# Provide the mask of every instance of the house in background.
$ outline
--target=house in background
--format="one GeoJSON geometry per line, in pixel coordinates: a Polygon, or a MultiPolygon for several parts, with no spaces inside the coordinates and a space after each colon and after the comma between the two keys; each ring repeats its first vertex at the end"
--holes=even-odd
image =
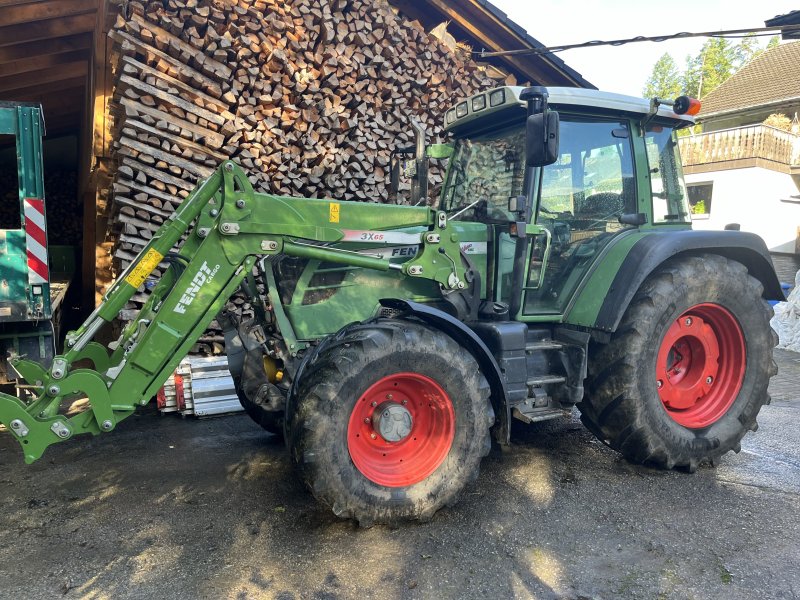
{"type": "MultiPolygon", "coordinates": [[[[800,42],[787,42],[764,52],[703,98],[699,118],[704,133],[682,137],[680,144],[689,199],[693,209],[694,229],[723,229],[730,224],[738,224],[742,230],[756,233],[764,239],[773,256],[773,260],[781,280],[791,282],[800,266],[800,125],[796,116],[800,111],[800,42]],[[794,120],[789,131],[763,124],[766,118],[779,112],[794,120]]],[[[800,12],[778,18],[793,17],[800,21],[800,12]]]]}

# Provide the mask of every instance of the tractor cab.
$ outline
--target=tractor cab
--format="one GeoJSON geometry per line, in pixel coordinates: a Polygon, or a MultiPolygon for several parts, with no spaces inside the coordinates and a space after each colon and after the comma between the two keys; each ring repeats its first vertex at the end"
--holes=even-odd
{"type": "Polygon", "coordinates": [[[597,258],[628,233],[643,228],[691,228],[675,130],[692,124],[699,104],[682,98],[678,105],[657,99],[650,101],[587,89],[504,87],[463,100],[446,113],[445,126],[456,138],[440,203],[450,220],[485,223],[491,247],[487,269],[488,298],[509,306],[511,318],[557,320],[566,313],[578,287],[597,258]]]}

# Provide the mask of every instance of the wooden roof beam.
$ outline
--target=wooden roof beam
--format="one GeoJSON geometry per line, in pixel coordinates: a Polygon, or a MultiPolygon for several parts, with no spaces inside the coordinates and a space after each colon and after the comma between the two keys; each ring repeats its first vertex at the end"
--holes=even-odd
{"type": "Polygon", "coordinates": [[[44,40],[48,43],[53,38],[71,35],[78,33],[90,33],[94,31],[96,18],[94,11],[90,13],[26,23],[19,25],[6,25],[4,21],[0,29],[0,47],[31,41],[44,40]]]}
{"type": "Polygon", "coordinates": [[[33,56],[8,63],[0,65],[0,78],[8,76],[24,74],[29,72],[45,70],[55,66],[67,64],[82,61],[88,61],[91,55],[91,50],[87,48],[84,50],[79,50],[58,54],[53,54],[41,56],[33,56]]]}
{"type": "Polygon", "coordinates": [[[88,73],[88,62],[84,60],[64,64],[36,71],[32,71],[17,75],[0,77],[0,89],[5,93],[13,92],[15,90],[34,87],[63,80],[68,80],[80,77],[85,78],[88,73]]]}
{"type": "Polygon", "coordinates": [[[51,39],[44,43],[37,41],[24,42],[6,46],[0,46],[0,75],[4,74],[2,64],[25,59],[34,56],[47,56],[91,49],[93,38],[89,32],[51,39]]]}
{"type": "Polygon", "coordinates": [[[10,26],[39,21],[89,13],[93,13],[97,10],[98,2],[103,0],[48,0],[50,1],[0,3],[0,22],[5,26],[10,26]]]}
{"type": "Polygon", "coordinates": [[[11,90],[6,90],[0,87],[0,99],[16,101],[40,101],[50,93],[58,91],[70,90],[76,88],[85,88],[86,80],[85,76],[67,79],[63,79],[49,83],[39,84],[32,84],[25,87],[18,88],[11,90]]]}

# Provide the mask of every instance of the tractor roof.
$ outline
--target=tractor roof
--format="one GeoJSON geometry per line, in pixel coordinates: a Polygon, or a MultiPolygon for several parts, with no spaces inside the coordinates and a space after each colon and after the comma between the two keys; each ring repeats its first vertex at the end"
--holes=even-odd
{"type": "MultiPolygon", "coordinates": [[[[605,112],[624,113],[645,116],[650,110],[650,101],[642,98],[590,89],[566,87],[548,87],[549,97],[549,105],[557,109],[578,108],[598,109],[605,112]]],[[[516,112],[518,107],[525,107],[525,102],[518,97],[524,88],[520,86],[505,86],[474,95],[456,104],[446,112],[445,123],[445,130],[461,129],[462,126],[494,113],[507,113],[510,109],[516,112]]],[[[659,105],[658,116],[684,124],[694,124],[694,116],[675,114],[670,107],[659,105]]]]}

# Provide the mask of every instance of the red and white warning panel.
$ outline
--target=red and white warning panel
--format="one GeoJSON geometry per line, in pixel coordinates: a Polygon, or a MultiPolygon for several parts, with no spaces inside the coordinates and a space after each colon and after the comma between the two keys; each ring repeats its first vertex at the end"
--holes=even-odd
{"type": "Polygon", "coordinates": [[[30,284],[47,284],[49,280],[49,274],[47,248],[47,238],[44,200],[33,198],[25,198],[23,202],[24,208],[24,214],[28,271],[28,279],[30,284]]]}

